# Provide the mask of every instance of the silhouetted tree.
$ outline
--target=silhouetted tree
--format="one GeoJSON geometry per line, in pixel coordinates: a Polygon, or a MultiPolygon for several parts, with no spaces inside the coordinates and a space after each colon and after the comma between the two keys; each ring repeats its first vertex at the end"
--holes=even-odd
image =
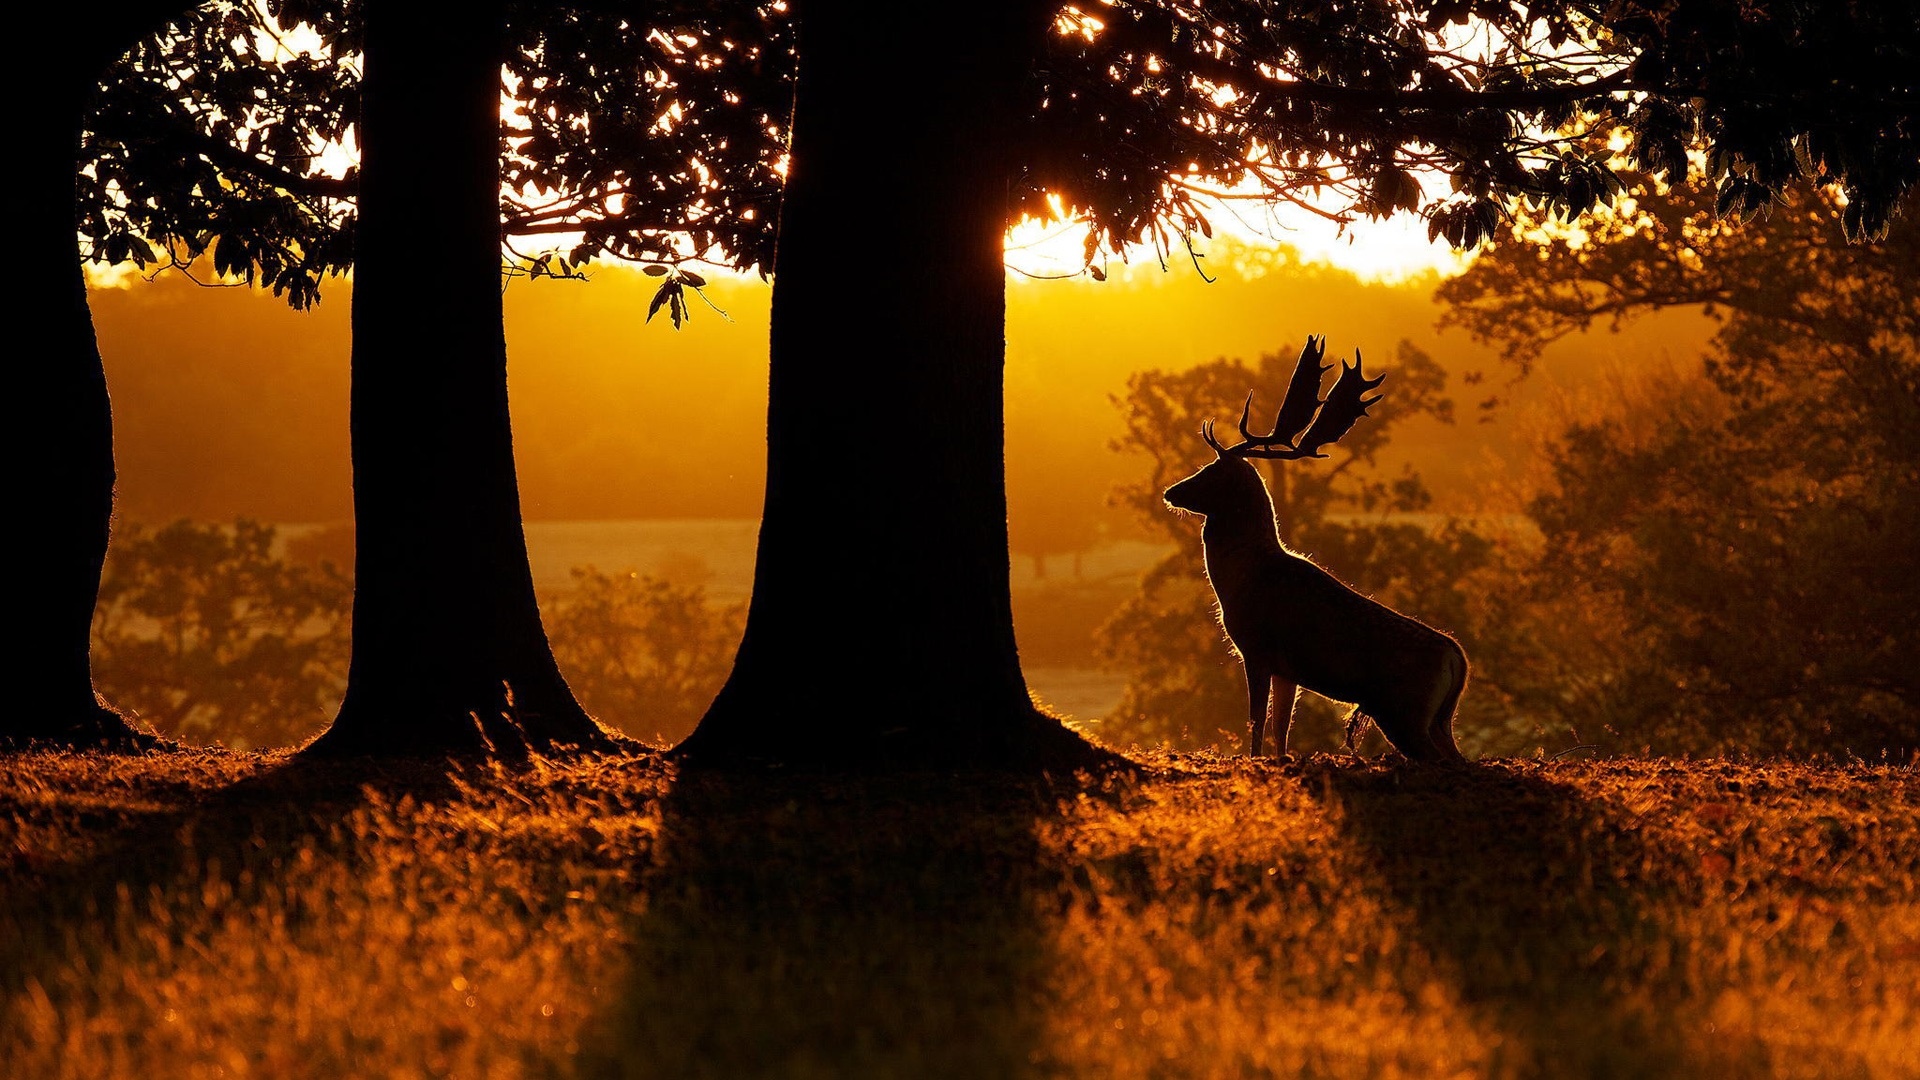
{"type": "Polygon", "coordinates": [[[223,162],[247,162],[277,183],[295,175],[271,159],[274,152],[310,156],[309,138],[339,135],[343,100],[325,71],[258,55],[251,21],[232,8],[150,0],[63,9],[43,6],[23,15],[49,57],[35,107],[23,117],[29,149],[22,157],[23,193],[39,210],[27,214],[26,241],[51,267],[23,283],[22,335],[50,344],[54,355],[21,367],[22,393],[39,407],[42,466],[30,471],[21,506],[36,528],[24,532],[37,572],[19,615],[35,629],[17,653],[26,701],[0,724],[0,742],[45,742],[142,748],[157,742],[102,703],[93,689],[84,630],[92,619],[113,511],[114,474],[111,412],[75,244],[76,232],[87,241],[92,261],[146,265],[211,250],[221,271],[242,269],[303,306],[321,274],[342,268],[341,214],[325,200],[294,197],[256,175],[218,169],[197,151],[225,146],[223,162]],[[207,134],[237,136],[244,129],[252,134],[239,149],[207,134]],[[155,75],[161,57],[172,61],[165,79],[155,75]]]}
{"type": "Polygon", "coordinates": [[[115,482],[110,411],[104,371],[86,299],[86,283],[74,242],[79,220],[76,184],[86,117],[100,75],[135,41],[192,5],[176,0],[119,0],[86,6],[36,5],[19,13],[23,40],[35,43],[37,82],[31,107],[20,109],[15,193],[25,207],[18,240],[43,266],[18,282],[16,336],[47,352],[15,366],[19,400],[32,403],[34,440],[16,448],[23,479],[15,510],[32,527],[20,530],[23,565],[33,568],[14,616],[23,628],[12,653],[19,702],[0,719],[0,746],[41,742],[143,749],[158,742],[102,703],[94,689],[88,652],[88,634],[109,538],[115,482]]]}
{"type": "Polygon", "coordinates": [[[1001,460],[1002,234],[1021,211],[1043,215],[1049,193],[1091,221],[1087,258],[1142,241],[1160,249],[1209,230],[1194,189],[1255,179],[1276,202],[1335,192],[1335,215],[1424,210],[1435,234],[1462,246],[1479,242],[1518,199],[1536,199],[1570,214],[1589,210],[1619,187],[1604,158],[1562,153],[1559,128],[1604,120],[1632,131],[1631,149],[1658,169],[1684,168],[1685,137],[1699,129],[1713,146],[1734,205],[1786,178],[1776,167],[1782,148],[1803,172],[1845,183],[1864,208],[1853,220],[1863,234],[1882,228],[1889,199],[1912,181],[1910,68],[1877,59],[1920,57],[1893,10],[1773,14],[1730,2],[1679,15],[1660,5],[1434,3],[1132,2],[1081,9],[1027,1],[953,20],[944,8],[872,14],[812,0],[798,4],[799,70],[792,165],[776,263],[767,499],[747,634],[728,686],[682,751],[694,759],[885,759],[1023,762],[1074,758],[1071,742],[1029,707],[1012,637],[1001,460]],[[1421,166],[1453,175],[1457,197],[1431,206],[1413,173],[1421,166]],[[1474,15],[1493,44],[1481,59],[1444,34],[1474,15]],[[822,623],[851,602],[870,617],[856,637],[821,633],[822,623]],[[892,256],[884,271],[854,275],[847,252],[855,228],[862,247],[892,256]],[[1877,50],[1867,78],[1820,82],[1862,49],[1877,50]],[[868,316],[859,342],[840,334],[854,283],[868,316]],[[851,688],[841,672],[849,655],[871,665],[874,675],[851,688]],[[1747,67],[1761,57],[1790,67],[1764,83],[1747,67]],[[1802,90],[1808,100],[1780,110],[1757,106],[1802,90]],[[880,417],[906,428],[905,439],[872,431],[880,417]],[[1733,33],[1745,51],[1718,48],[1733,33]]]}
{"type": "Polygon", "coordinates": [[[1630,748],[1911,754],[1920,744],[1920,646],[1911,612],[1920,608],[1920,565],[1912,539],[1920,525],[1920,349],[1920,238],[1903,228],[1875,243],[1848,245],[1836,223],[1836,200],[1823,193],[1792,192],[1743,226],[1717,219],[1708,195],[1635,177],[1630,202],[1587,223],[1577,242],[1524,237],[1539,221],[1524,217],[1465,273],[1439,290],[1450,318],[1527,365],[1560,336],[1667,307],[1702,307],[1722,321],[1703,373],[1653,372],[1604,412],[1579,418],[1544,449],[1548,473],[1527,509],[1546,537],[1537,575],[1541,592],[1587,596],[1590,633],[1608,642],[1606,677],[1583,686],[1590,712],[1630,748]]]}
{"type": "MultiPolygon", "coordinates": [[[[209,252],[216,271],[269,285],[300,307],[317,299],[321,278],[358,258],[354,391],[358,577],[355,664],[341,724],[314,748],[320,752],[441,752],[525,739],[537,746],[605,743],[560,681],[541,629],[526,565],[507,423],[499,290],[501,234],[584,233],[570,251],[536,253],[520,260],[520,273],[562,276],[593,253],[674,261],[703,255],[750,265],[765,258],[777,185],[777,103],[786,86],[775,22],[750,9],[712,14],[703,4],[656,5],[641,23],[622,4],[465,8],[433,25],[389,14],[389,5],[285,2],[233,9],[150,43],[123,65],[114,107],[95,119],[102,134],[91,208],[96,255],[178,265],[209,252]],[[327,55],[208,67],[205,40],[298,24],[319,31],[327,55]],[[336,178],[312,171],[317,143],[337,139],[352,121],[368,168],[336,178]],[[376,26],[368,69],[382,71],[364,115],[354,55],[363,48],[361,16],[371,10],[376,26]],[[502,67],[521,108],[503,133],[497,117],[502,67]],[[455,270],[434,276],[409,273],[427,252],[455,270]],[[363,214],[370,192],[377,214],[371,232],[341,200],[352,197],[363,214]],[[238,81],[247,93],[237,109],[222,87],[238,81]],[[316,224],[289,243],[288,221],[316,224]]],[[[666,299],[697,279],[678,273],[667,280],[666,299]]]]}
{"type": "Polygon", "coordinates": [[[376,0],[366,6],[353,322],[352,432],[356,531],[354,651],[342,713],[310,750],[317,753],[429,752],[604,744],[608,738],[575,703],[555,665],[541,625],[521,525],[508,418],[500,270],[500,73],[507,46],[504,2],[442,7],[376,0]],[[436,253],[435,273],[415,273],[420,252],[436,253]]]}
{"type": "Polygon", "coordinates": [[[1018,664],[1012,625],[1002,448],[1003,246],[1016,158],[1011,122],[1023,116],[1027,69],[1052,20],[1052,6],[1031,1],[981,6],[948,23],[906,9],[883,18],[851,4],[809,3],[800,11],[792,164],[781,215],[772,316],[768,483],[753,596],[737,664],[714,706],[680,751],[695,760],[808,759],[944,762],[1067,762],[1081,757],[1085,744],[1033,708],[1018,664]],[[855,278],[854,244],[891,260],[855,278]],[[848,289],[858,282],[859,335],[846,335],[848,289]]]}
{"type": "MultiPolygon", "coordinates": [[[[367,6],[354,321],[353,431],[357,541],[354,657],[340,719],[310,748],[318,754],[501,749],[523,740],[533,748],[611,745],[611,736],[586,717],[559,673],[539,617],[521,524],[509,425],[499,269],[501,236],[499,83],[510,51],[506,2],[432,9],[391,0],[376,0],[367,6]],[[439,272],[423,278],[410,272],[420,250],[439,253],[439,272]]],[[[637,118],[575,99],[568,102],[591,116],[594,141],[669,167],[693,193],[669,207],[692,215],[715,182],[701,176],[702,162],[681,163],[667,155],[685,142],[651,145],[637,118]]],[[[581,164],[555,152],[551,165],[538,122],[522,149],[544,171],[520,185],[542,188],[581,164]]],[[[521,75],[534,96],[526,118],[540,111],[552,79],[578,87],[581,77],[521,75]]],[[[764,114],[745,109],[740,153],[756,161],[764,114]]],[[[631,219],[614,232],[635,250],[672,251],[670,236],[637,241],[631,219]]],[[[737,205],[713,199],[711,220],[729,224],[737,205]]],[[[596,165],[603,157],[583,148],[579,160],[596,165]]],[[[758,249],[739,241],[739,257],[752,258],[758,249]]],[[[629,66],[611,64],[602,69],[636,75],[629,66]]],[[[663,203],[642,201],[627,217],[663,203]]]]}

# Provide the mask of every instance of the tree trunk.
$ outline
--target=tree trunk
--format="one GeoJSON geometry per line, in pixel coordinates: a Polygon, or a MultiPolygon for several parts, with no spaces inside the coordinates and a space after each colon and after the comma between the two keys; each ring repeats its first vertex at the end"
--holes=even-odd
{"type": "Polygon", "coordinates": [[[77,249],[76,171],[86,113],[100,71],[174,4],[111,4],[89,9],[80,23],[70,12],[41,12],[24,38],[63,50],[32,107],[18,111],[21,149],[15,157],[17,195],[29,209],[18,221],[23,248],[46,260],[16,281],[16,310],[41,329],[36,334],[22,327],[15,340],[36,342],[34,353],[13,366],[20,402],[30,404],[36,437],[16,448],[20,560],[30,579],[20,592],[14,621],[28,630],[13,648],[14,687],[25,697],[0,716],[0,748],[51,745],[146,749],[167,745],[105,705],[94,692],[90,662],[90,631],[111,529],[115,481],[111,408],[77,249]]]}
{"type": "Polygon", "coordinates": [[[839,0],[807,0],[799,9],[801,57],[791,165],[780,222],[772,312],[767,491],[747,628],[730,680],[679,754],[695,763],[746,761],[1054,767],[1091,762],[1092,748],[1032,706],[1018,660],[1012,625],[1003,456],[1004,254],[1010,155],[1028,63],[1046,34],[1051,8],[1028,0],[974,6],[946,22],[839,0]]]}
{"type": "Polygon", "coordinates": [[[310,753],[419,755],[501,753],[612,745],[614,739],[584,714],[558,671],[539,617],[522,529],[509,421],[501,291],[498,193],[500,71],[505,47],[504,4],[375,0],[367,5],[361,175],[353,300],[351,424],[357,547],[352,657],[346,698],[334,725],[308,748],[310,753]]]}

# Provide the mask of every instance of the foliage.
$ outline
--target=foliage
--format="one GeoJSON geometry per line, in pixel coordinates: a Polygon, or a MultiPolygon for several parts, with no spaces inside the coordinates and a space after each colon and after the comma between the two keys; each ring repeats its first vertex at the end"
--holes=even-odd
{"type": "MultiPolygon", "coordinates": [[[[687,2],[650,4],[644,21],[621,5],[514,4],[510,15],[512,43],[503,77],[514,108],[503,125],[502,216],[509,276],[572,277],[596,254],[645,261],[711,260],[742,267],[770,264],[791,69],[790,25],[772,9],[687,2]],[[574,239],[570,248],[522,254],[517,247],[561,234],[574,239]]],[[[357,0],[224,0],[187,13],[138,43],[107,72],[88,122],[81,181],[82,228],[93,261],[182,269],[208,254],[216,275],[272,288],[299,309],[318,301],[323,280],[352,266],[357,166],[331,173],[322,154],[349,146],[359,111],[362,3],[357,0]]]]}
{"type": "Polygon", "coordinates": [[[104,74],[90,111],[82,149],[79,191],[81,233],[92,262],[188,269],[195,260],[208,255],[215,275],[267,287],[299,309],[316,302],[324,279],[351,266],[354,174],[334,177],[321,170],[320,151],[347,138],[358,115],[357,69],[275,46],[282,28],[255,3],[219,2],[192,10],[139,41],[104,74]]]}
{"type": "Polygon", "coordinates": [[[1603,666],[1581,691],[1625,746],[1669,750],[1816,751],[1906,755],[1920,745],[1920,642],[1911,613],[1920,608],[1920,498],[1920,305],[1911,286],[1920,271],[1920,242],[1904,230],[1872,245],[1845,245],[1828,195],[1795,195],[1744,227],[1718,219],[1710,197],[1641,179],[1631,204],[1590,224],[1583,236],[1535,243],[1518,235],[1540,223],[1530,219],[1440,291],[1451,319],[1530,364],[1548,342],[1593,323],[1673,306],[1703,305],[1723,321],[1702,373],[1652,372],[1606,406],[1577,417],[1548,446],[1528,511],[1544,533],[1537,590],[1589,598],[1581,633],[1605,644],[1603,666]]]}
{"type": "Polygon", "coordinates": [[[351,580],[333,565],[291,566],[274,552],[275,529],[243,519],[230,528],[182,520],[154,531],[130,524],[120,528],[102,584],[94,629],[95,682],[110,703],[133,710],[167,737],[193,742],[221,741],[237,747],[287,745],[309,736],[325,724],[344,689],[351,580]]]}
{"type": "Polygon", "coordinates": [[[1910,1076],[1918,1069],[1912,987],[1920,980],[1920,791],[1901,769],[1713,762],[1497,762],[1466,771],[1394,770],[1318,756],[1284,767],[1152,754],[1132,778],[1051,785],[997,775],[714,774],[626,756],[448,773],[441,763],[325,768],[272,755],[217,752],[127,759],[47,754],[9,758],[0,781],[0,1055],[13,1075],[44,1078],[264,1076],[711,1077],[1357,1077],[1910,1076]]]}
{"type": "MultiPolygon", "coordinates": [[[[1102,734],[1112,740],[1189,746],[1240,740],[1246,721],[1246,684],[1218,625],[1212,591],[1206,580],[1198,526],[1167,509],[1161,491],[1202,464],[1207,451],[1196,434],[1202,419],[1235,414],[1250,388],[1264,388],[1264,406],[1275,407],[1292,371],[1292,358],[1276,353],[1263,356],[1256,366],[1224,359],[1180,372],[1151,371],[1134,374],[1119,404],[1127,430],[1113,448],[1149,457],[1149,469],[1143,481],[1120,488],[1115,497],[1147,531],[1171,539],[1176,549],[1144,574],[1139,591],[1099,631],[1099,653],[1106,664],[1129,675],[1123,702],[1105,722],[1102,734]]],[[[1424,510],[1430,498],[1416,473],[1382,477],[1373,465],[1400,422],[1420,414],[1451,421],[1452,400],[1444,396],[1446,374],[1429,356],[1404,341],[1383,387],[1384,398],[1323,462],[1262,462],[1283,539],[1365,593],[1459,635],[1476,620],[1466,578],[1492,560],[1492,543],[1457,523],[1433,531],[1386,516],[1424,510]]],[[[1300,746],[1333,744],[1333,708],[1307,695],[1299,717],[1300,746]]]]}
{"type": "Polygon", "coordinates": [[[589,712],[634,734],[664,745],[675,742],[691,731],[726,680],[744,623],[744,605],[715,607],[706,600],[704,588],[637,574],[610,575],[590,566],[573,570],[574,590],[549,605],[548,623],[556,657],[577,697],[589,712]]]}
{"type": "Polygon", "coordinates": [[[1662,0],[1520,3],[1432,0],[1330,4],[1320,0],[1124,0],[1064,10],[1042,64],[1028,175],[1016,190],[1023,212],[1049,217],[1049,198],[1091,222],[1086,258],[1151,242],[1164,257],[1172,243],[1211,233],[1200,197],[1223,191],[1304,206],[1341,219],[1417,211],[1428,218],[1431,235],[1472,248],[1521,206],[1572,217],[1606,204],[1623,186],[1608,151],[1582,148],[1584,132],[1619,129],[1632,162],[1676,183],[1686,178],[1688,148],[1706,151],[1723,212],[1750,213],[1800,179],[1845,188],[1847,233],[1856,238],[1883,235],[1895,202],[1920,175],[1914,112],[1920,31],[1900,4],[1760,5],[1724,0],[1679,5],[1662,0]],[[1450,178],[1453,195],[1433,200],[1417,178],[1421,172],[1450,178]]]}
{"type": "MultiPolygon", "coordinates": [[[[564,256],[575,267],[597,256],[652,262],[712,261],[739,268],[770,269],[792,98],[793,25],[784,5],[755,2],[712,3],[708,0],[666,0],[638,10],[619,3],[518,3],[509,14],[516,45],[505,72],[516,106],[504,129],[503,220],[507,234],[521,239],[558,233],[579,238],[564,256]]],[[[699,275],[682,270],[662,284],[700,287],[699,275]]],[[[684,316],[684,299],[676,294],[675,308],[684,316]]]]}
{"type": "MultiPolygon", "coordinates": [[[[1210,233],[1205,197],[1252,184],[1266,202],[1306,204],[1339,219],[1418,211],[1454,246],[1473,247],[1523,207],[1573,217],[1604,206],[1625,186],[1613,154],[1580,136],[1618,129],[1630,161],[1674,183],[1686,178],[1688,148],[1704,149],[1721,212],[1748,216],[1802,178],[1844,190],[1840,214],[1850,237],[1883,236],[1899,196],[1920,174],[1912,114],[1920,35],[1900,5],[1813,6],[1563,0],[1539,5],[1426,0],[1328,5],[1320,0],[1124,0],[1062,11],[1036,60],[1013,194],[1015,214],[1086,219],[1088,264],[1144,243],[1161,255],[1210,233]],[[1436,200],[1423,189],[1420,174],[1450,176],[1454,193],[1436,200]],[[1468,21],[1485,50],[1462,48],[1468,21]]],[[[691,259],[770,268],[795,59],[794,15],[787,4],[674,2],[649,5],[642,20],[621,4],[516,4],[505,82],[515,105],[504,127],[502,219],[515,272],[571,278],[595,255],[673,264],[691,259]],[[577,237],[567,251],[517,248],[548,235],[577,237]]],[[[104,77],[82,164],[83,231],[95,261],[174,265],[210,253],[215,272],[268,286],[300,308],[317,300],[323,278],[351,265],[355,171],[325,172],[319,151],[344,142],[359,111],[359,0],[221,0],[182,17],[139,44],[104,77]],[[316,35],[318,51],[296,52],[285,44],[297,30],[316,35]]]]}

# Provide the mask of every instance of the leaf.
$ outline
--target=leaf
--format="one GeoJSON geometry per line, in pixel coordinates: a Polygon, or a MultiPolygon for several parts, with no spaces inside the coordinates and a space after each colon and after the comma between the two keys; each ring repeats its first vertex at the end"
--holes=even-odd
{"type": "Polygon", "coordinates": [[[1098,266],[1088,266],[1088,274],[1096,281],[1104,281],[1108,278],[1105,270],[1098,266]]]}
{"type": "Polygon", "coordinates": [[[658,311],[678,289],[678,284],[669,281],[662,284],[656,292],[649,305],[645,322],[649,323],[658,311]]]}
{"type": "Polygon", "coordinates": [[[688,284],[697,288],[704,287],[707,283],[706,279],[702,276],[691,271],[681,270],[680,275],[681,279],[688,284]]]}
{"type": "Polygon", "coordinates": [[[657,277],[661,277],[667,275],[669,271],[667,267],[656,264],[650,264],[643,267],[643,273],[648,276],[657,277]]]}
{"type": "Polygon", "coordinates": [[[1739,196],[1740,180],[1736,177],[1729,176],[1725,178],[1720,186],[1715,203],[1715,217],[1725,218],[1729,216],[1739,196]]]}

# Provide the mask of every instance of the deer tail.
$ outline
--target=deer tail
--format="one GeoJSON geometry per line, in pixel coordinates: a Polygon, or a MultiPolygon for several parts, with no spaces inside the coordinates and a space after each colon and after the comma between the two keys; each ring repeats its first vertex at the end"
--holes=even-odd
{"type": "Polygon", "coordinates": [[[1356,704],[1350,710],[1346,718],[1343,748],[1347,753],[1356,753],[1358,743],[1365,735],[1367,730],[1373,723],[1372,718],[1363,711],[1361,706],[1356,704]]]}

